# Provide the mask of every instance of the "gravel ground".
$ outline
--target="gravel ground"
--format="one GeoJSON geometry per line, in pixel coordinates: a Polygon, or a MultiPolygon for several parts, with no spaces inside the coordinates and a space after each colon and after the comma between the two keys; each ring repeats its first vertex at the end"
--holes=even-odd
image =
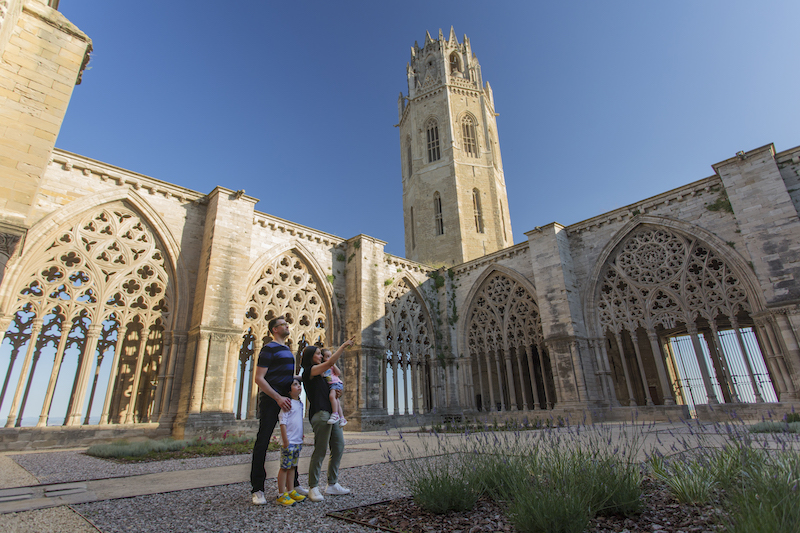
{"type": "MultiPolygon", "coordinates": [[[[353,490],[352,494],[343,496],[328,496],[320,503],[306,501],[288,508],[282,507],[271,501],[266,505],[258,506],[251,504],[249,483],[245,483],[76,505],[71,507],[104,533],[131,532],[198,532],[247,532],[260,531],[301,533],[308,532],[346,532],[375,533],[375,529],[324,516],[328,512],[373,503],[406,495],[398,481],[393,466],[386,464],[340,469],[340,482],[353,490]]],[[[301,483],[307,484],[307,476],[301,475],[301,483]]],[[[267,486],[274,486],[274,481],[268,479],[267,486]]]]}
{"type": "MultiPolygon", "coordinates": [[[[38,479],[39,484],[70,482],[145,474],[244,464],[250,463],[251,455],[247,454],[186,459],[177,459],[149,462],[123,464],[86,455],[78,451],[61,451],[13,455],[9,457],[38,479]]],[[[266,461],[279,460],[280,451],[267,453],[266,461]]],[[[310,456],[313,450],[312,446],[305,446],[301,452],[301,457],[310,456]]],[[[345,453],[353,453],[361,450],[354,446],[345,449],[345,453]]],[[[21,485],[10,485],[4,481],[2,485],[6,487],[21,485]]],[[[23,485],[36,484],[29,481],[23,485]]]]}

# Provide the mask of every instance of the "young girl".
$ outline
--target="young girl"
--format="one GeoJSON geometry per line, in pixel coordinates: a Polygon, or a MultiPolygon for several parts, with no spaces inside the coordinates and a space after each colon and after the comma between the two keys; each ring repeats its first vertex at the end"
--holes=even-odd
{"type": "Polygon", "coordinates": [[[303,501],[306,497],[296,492],[294,485],[294,471],[297,466],[303,439],[303,404],[299,399],[302,388],[300,378],[295,376],[291,386],[290,395],[292,407],[290,411],[281,411],[279,416],[282,445],[279,472],[277,478],[278,492],[277,503],[281,505],[290,506],[297,502],[303,501]]]}
{"type": "MultiPolygon", "coordinates": [[[[337,396],[337,391],[343,391],[343,383],[340,378],[341,372],[337,366],[333,363],[332,367],[327,370],[322,374],[326,381],[330,387],[330,393],[329,397],[333,411],[330,418],[327,422],[329,424],[339,424],[339,426],[344,426],[348,423],[344,417],[341,402],[337,396]]],[[[331,356],[331,351],[326,348],[321,350],[323,357],[323,361],[328,361],[331,356]]]]}

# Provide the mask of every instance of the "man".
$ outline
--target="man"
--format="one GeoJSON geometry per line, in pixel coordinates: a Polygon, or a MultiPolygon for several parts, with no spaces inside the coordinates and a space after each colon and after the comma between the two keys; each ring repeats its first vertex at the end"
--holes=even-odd
{"type": "MultiPolygon", "coordinates": [[[[293,354],[285,343],[290,334],[289,325],[284,316],[280,316],[269,321],[268,328],[274,340],[264,346],[259,354],[255,375],[255,383],[261,391],[259,395],[259,412],[260,420],[259,429],[253,449],[251,470],[252,500],[254,504],[263,505],[267,503],[264,493],[264,485],[266,474],[264,463],[270,439],[275,428],[281,410],[290,411],[292,403],[289,394],[295,371],[295,359],[293,354]]],[[[295,490],[302,495],[308,494],[308,490],[299,485],[295,468],[295,490]]]]}

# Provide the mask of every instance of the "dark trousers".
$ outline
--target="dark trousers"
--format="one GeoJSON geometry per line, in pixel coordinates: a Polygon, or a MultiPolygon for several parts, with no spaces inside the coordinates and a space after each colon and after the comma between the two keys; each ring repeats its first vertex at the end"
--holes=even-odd
{"type": "MultiPolygon", "coordinates": [[[[250,476],[252,488],[252,492],[263,491],[266,477],[265,463],[265,459],[270,439],[277,423],[280,411],[278,404],[270,397],[262,393],[259,396],[260,404],[259,408],[260,414],[260,419],[259,428],[253,450],[252,457],[251,472],[250,476]]],[[[299,486],[298,475],[299,468],[295,468],[295,474],[294,485],[299,486]]]]}

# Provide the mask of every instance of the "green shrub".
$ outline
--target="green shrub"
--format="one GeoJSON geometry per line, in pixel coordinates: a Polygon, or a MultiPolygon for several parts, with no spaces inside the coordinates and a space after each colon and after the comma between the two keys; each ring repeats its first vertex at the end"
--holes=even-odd
{"type": "Polygon", "coordinates": [[[800,530],[800,491],[797,486],[800,481],[800,454],[796,451],[778,453],[772,457],[763,453],[764,462],[754,461],[746,466],[743,472],[743,481],[736,490],[732,491],[725,506],[729,512],[727,531],[733,533],[767,532],[772,533],[795,533],[800,530]]]}
{"type": "Polygon", "coordinates": [[[800,433],[800,421],[785,422],[773,421],[764,421],[751,425],[749,429],[750,433],[800,433]]]}
{"type": "Polygon", "coordinates": [[[123,440],[108,444],[99,444],[89,447],[86,452],[87,455],[104,458],[117,458],[142,456],[152,452],[162,452],[180,450],[189,445],[190,441],[184,440],[176,440],[167,438],[159,440],[150,440],[131,442],[123,440]]]}

